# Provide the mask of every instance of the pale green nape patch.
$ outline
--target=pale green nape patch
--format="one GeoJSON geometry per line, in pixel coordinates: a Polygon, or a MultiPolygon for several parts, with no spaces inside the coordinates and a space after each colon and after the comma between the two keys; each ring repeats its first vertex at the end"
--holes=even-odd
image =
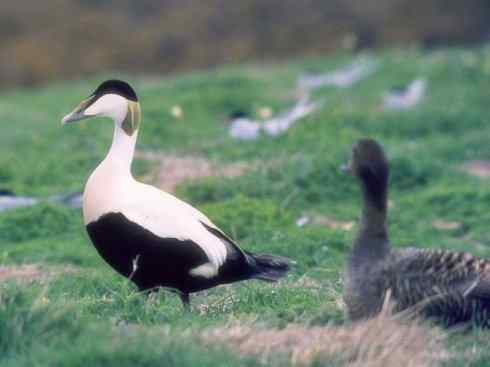
{"type": "Polygon", "coordinates": [[[138,129],[141,119],[141,110],[139,102],[128,101],[128,111],[126,117],[123,122],[121,126],[124,132],[130,136],[132,136],[134,132],[138,129]]]}

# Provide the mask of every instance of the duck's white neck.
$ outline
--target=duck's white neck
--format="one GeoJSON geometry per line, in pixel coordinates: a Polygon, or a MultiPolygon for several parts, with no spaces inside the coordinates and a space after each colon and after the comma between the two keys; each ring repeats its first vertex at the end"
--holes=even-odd
{"type": "Polygon", "coordinates": [[[131,175],[131,166],[134,155],[138,132],[136,129],[130,137],[121,127],[119,123],[115,122],[115,125],[113,139],[111,147],[104,161],[104,164],[109,164],[112,170],[116,171],[121,174],[127,174],[131,175]]]}

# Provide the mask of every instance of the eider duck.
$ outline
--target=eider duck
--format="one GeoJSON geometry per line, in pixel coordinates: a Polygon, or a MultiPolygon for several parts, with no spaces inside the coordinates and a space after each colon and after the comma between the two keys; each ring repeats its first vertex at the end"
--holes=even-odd
{"type": "Polygon", "coordinates": [[[131,168],[141,117],[140,105],[136,93],[128,83],[118,80],[109,80],[104,82],[87,98],[62,120],[62,125],[93,117],[108,117],[114,121],[114,132],[112,144],[107,155],[90,176],[86,184],[83,196],[83,217],[89,237],[102,258],[119,273],[133,281],[140,290],[149,290],[160,287],[170,288],[178,293],[185,307],[189,307],[189,294],[223,284],[252,279],[275,281],[286,275],[289,269],[289,259],[276,256],[250,253],[239,248],[237,244],[200,211],[175,197],[152,186],[136,181],[132,175],[131,168]]]}
{"type": "Polygon", "coordinates": [[[390,243],[387,224],[387,207],[389,168],[383,149],[375,140],[363,139],[353,146],[350,164],[344,168],[355,176],[360,184],[362,196],[362,211],[359,229],[345,267],[343,296],[349,318],[353,320],[370,318],[379,312],[388,293],[396,311],[406,310],[419,312],[428,317],[433,317],[443,321],[448,325],[473,320],[486,324],[490,307],[490,261],[478,258],[468,253],[414,248],[393,249],[390,243]]]}

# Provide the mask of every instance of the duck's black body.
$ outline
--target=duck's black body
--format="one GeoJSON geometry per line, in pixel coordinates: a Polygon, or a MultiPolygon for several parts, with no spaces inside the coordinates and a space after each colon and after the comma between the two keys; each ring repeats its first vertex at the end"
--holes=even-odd
{"type": "MultiPolygon", "coordinates": [[[[122,275],[131,279],[141,290],[145,290],[158,287],[166,287],[175,289],[184,294],[203,290],[221,284],[231,283],[256,277],[265,280],[275,280],[269,275],[269,279],[260,264],[260,260],[268,255],[256,255],[236,250],[224,237],[223,242],[227,248],[227,258],[217,275],[211,278],[192,275],[191,270],[208,263],[209,259],[201,248],[191,240],[181,240],[174,238],[161,238],[138,224],[130,221],[122,213],[108,213],[85,227],[95,247],[106,262],[122,275]]],[[[276,272],[283,274],[289,268],[286,262],[280,264],[276,261],[277,267],[276,272]]],[[[213,233],[212,228],[207,229],[213,233]]]]}

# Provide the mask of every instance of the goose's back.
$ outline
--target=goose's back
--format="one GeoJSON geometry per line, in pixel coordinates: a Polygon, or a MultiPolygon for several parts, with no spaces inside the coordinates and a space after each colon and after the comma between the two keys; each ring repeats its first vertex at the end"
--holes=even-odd
{"type": "Polygon", "coordinates": [[[394,303],[395,311],[410,309],[416,312],[422,311],[425,316],[433,316],[443,319],[449,323],[467,321],[473,318],[487,319],[487,314],[490,310],[490,261],[476,257],[468,253],[426,249],[407,248],[396,250],[392,250],[386,258],[376,263],[365,264],[357,269],[357,275],[352,272],[346,279],[346,287],[345,300],[349,315],[353,319],[366,318],[371,316],[379,311],[389,289],[391,299],[394,303]]]}
{"type": "Polygon", "coordinates": [[[474,317],[486,317],[490,304],[490,276],[490,262],[467,253],[442,250],[416,249],[410,249],[394,251],[386,264],[384,277],[390,281],[386,288],[391,288],[397,310],[411,308],[415,311],[421,311],[428,316],[433,316],[441,318],[450,323],[466,321],[474,317]]]}

